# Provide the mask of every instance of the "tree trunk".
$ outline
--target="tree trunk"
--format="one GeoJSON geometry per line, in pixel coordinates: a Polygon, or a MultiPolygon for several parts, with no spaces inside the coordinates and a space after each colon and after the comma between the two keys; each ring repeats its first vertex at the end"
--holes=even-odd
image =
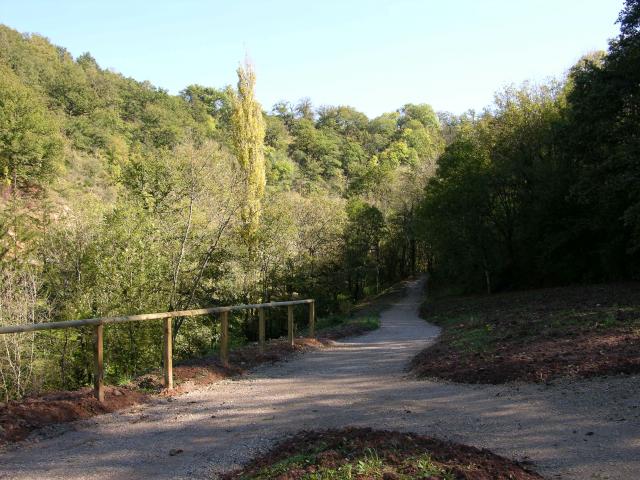
{"type": "Polygon", "coordinates": [[[484,270],[487,293],[487,294],[491,295],[492,291],[490,274],[489,270],[485,268],[484,270]]]}
{"type": "Polygon", "coordinates": [[[414,276],[416,275],[416,242],[415,238],[412,237],[410,240],[410,261],[411,275],[414,276]]]}

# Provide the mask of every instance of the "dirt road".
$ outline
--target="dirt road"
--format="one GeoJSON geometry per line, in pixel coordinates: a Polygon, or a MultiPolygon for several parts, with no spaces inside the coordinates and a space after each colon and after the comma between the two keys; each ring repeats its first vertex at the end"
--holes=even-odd
{"type": "Polygon", "coordinates": [[[551,385],[470,386],[409,379],[403,371],[411,357],[437,336],[439,330],[420,319],[417,314],[422,289],[418,281],[411,285],[407,296],[381,315],[382,328],[329,349],[301,355],[285,363],[263,367],[251,375],[235,381],[227,381],[172,399],[160,399],[152,404],[75,423],[70,426],[53,428],[49,436],[16,446],[0,454],[0,479],[59,479],[216,478],[216,473],[239,465],[283,436],[301,430],[351,425],[417,432],[488,448],[504,456],[533,462],[539,472],[551,478],[632,480],[640,478],[640,376],[573,382],[551,385]]]}

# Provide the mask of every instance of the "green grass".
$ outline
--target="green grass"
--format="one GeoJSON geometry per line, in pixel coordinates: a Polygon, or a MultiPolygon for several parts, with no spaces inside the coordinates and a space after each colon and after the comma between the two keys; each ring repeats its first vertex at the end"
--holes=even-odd
{"type": "Polygon", "coordinates": [[[363,317],[351,320],[352,324],[361,326],[367,329],[372,330],[376,329],[380,327],[380,321],[379,317],[367,316],[368,317],[363,317]]]}
{"type": "Polygon", "coordinates": [[[332,316],[319,319],[316,324],[316,330],[321,331],[338,326],[355,325],[373,329],[379,328],[380,323],[378,315],[367,315],[365,316],[352,318],[347,316],[341,315],[343,316],[332,316]]]}
{"type": "Polygon", "coordinates": [[[507,473],[514,473],[513,478],[542,479],[534,474],[528,475],[521,467],[507,459],[463,445],[410,433],[348,427],[339,430],[303,431],[280,442],[270,451],[254,459],[242,468],[224,475],[223,480],[270,480],[276,478],[284,480],[380,480],[388,479],[403,480],[453,480],[457,478],[507,478],[507,473]]]}
{"type": "Polygon", "coordinates": [[[410,458],[405,462],[415,466],[419,472],[418,478],[422,478],[437,477],[443,480],[454,480],[455,476],[450,472],[434,463],[430,455],[426,454],[425,455],[410,458]]]}
{"type": "Polygon", "coordinates": [[[298,454],[283,460],[271,466],[264,468],[254,476],[253,474],[250,478],[257,480],[268,480],[276,477],[293,469],[305,468],[316,462],[316,456],[312,454],[298,454]]]}
{"type": "Polygon", "coordinates": [[[571,287],[506,293],[489,296],[443,297],[425,301],[422,310],[423,318],[443,327],[446,342],[460,352],[469,354],[490,352],[505,344],[522,344],[537,340],[565,338],[588,333],[605,333],[613,331],[638,331],[640,327],[640,295],[637,285],[571,287]]]}
{"type": "MultiPolygon", "coordinates": [[[[356,329],[363,332],[376,329],[380,327],[380,314],[385,310],[390,307],[393,302],[404,296],[404,283],[400,282],[391,286],[376,294],[372,294],[355,304],[348,301],[342,309],[343,313],[339,313],[316,319],[316,332],[319,334],[330,333],[332,330],[337,331],[340,329],[356,329]]],[[[303,333],[307,331],[305,326],[303,333]]]]}
{"type": "Polygon", "coordinates": [[[495,340],[493,333],[494,331],[494,326],[490,324],[486,324],[478,327],[472,327],[457,331],[460,333],[451,339],[451,344],[458,349],[467,352],[480,352],[491,349],[495,340]]]}
{"type": "Polygon", "coordinates": [[[383,479],[385,473],[392,472],[397,480],[409,480],[433,477],[444,480],[454,480],[455,476],[448,470],[437,465],[428,454],[409,457],[400,462],[389,462],[373,448],[367,448],[361,456],[351,457],[348,452],[340,452],[345,454],[346,462],[334,467],[323,466],[319,456],[322,450],[321,448],[309,453],[294,455],[262,469],[248,476],[241,477],[245,480],[268,480],[293,471],[306,471],[299,476],[300,480],[352,480],[363,477],[370,479],[383,479]],[[408,470],[412,471],[409,475],[401,472],[408,470]]]}

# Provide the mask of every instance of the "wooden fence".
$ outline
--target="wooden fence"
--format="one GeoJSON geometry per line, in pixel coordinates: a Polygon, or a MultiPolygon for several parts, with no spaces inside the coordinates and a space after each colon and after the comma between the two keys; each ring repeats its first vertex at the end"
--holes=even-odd
{"type": "Polygon", "coordinates": [[[263,353],[265,342],[265,310],[269,308],[288,307],[288,341],[293,347],[294,341],[294,318],[293,309],[294,305],[309,304],[309,337],[315,337],[315,301],[311,299],[300,300],[243,305],[216,307],[188,310],[114,317],[106,317],[87,319],[0,327],[0,334],[7,334],[56,329],[75,328],[89,325],[94,327],[94,388],[95,396],[100,402],[104,402],[104,376],[103,347],[104,325],[132,322],[164,319],[164,343],[163,356],[164,384],[167,389],[173,389],[172,354],[173,347],[172,340],[172,318],[179,317],[189,317],[213,314],[220,314],[221,326],[220,351],[220,360],[226,368],[229,364],[229,323],[228,316],[229,312],[250,309],[258,310],[259,320],[259,348],[263,353]]]}

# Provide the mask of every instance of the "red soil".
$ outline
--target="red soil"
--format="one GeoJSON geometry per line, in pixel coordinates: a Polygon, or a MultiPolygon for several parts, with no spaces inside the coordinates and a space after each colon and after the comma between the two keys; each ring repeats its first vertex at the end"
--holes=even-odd
{"type": "Polygon", "coordinates": [[[498,384],[512,381],[543,382],[565,377],[589,377],[605,375],[640,373],[640,284],[602,285],[535,290],[486,296],[449,298],[428,303],[423,313],[426,319],[442,325],[445,329],[438,342],[420,353],[412,362],[412,370],[420,376],[438,377],[458,382],[498,384]],[[465,341],[468,336],[484,329],[484,339],[474,344],[465,341]]]}
{"type": "Polygon", "coordinates": [[[63,391],[6,403],[0,403],[0,445],[25,439],[32,432],[48,425],[69,422],[119,410],[137,404],[146,402],[154,395],[171,396],[187,392],[200,386],[243,374],[260,364],[278,362],[295,353],[322,348],[333,339],[363,333],[362,328],[346,325],[336,327],[322,333],[319,340],[304,338],[297,338],[293,347],[284,340],[273,340],[268,342],[264,353],[260,353],[258,346],[254,344],[239,348],[230,352],[230,368],[223,367],[218,357],[213,356],[190,360],[175,365],[173,370],[175,388],[171,391],[163,390],[162,375],[158,372],[142,376],[134,381],[130,387],[123,388],[105,387],[105,402],[101,404],[95,398],[91,389],[87,387],[77,391],[63,391]]]}
{"type": "Polygon", "coordinates": [[[540,480],[544,478],[528,469],[527,465],[509,460],[494,454],[487,450],[413,434],[357,428],[347,428],[340,430],[302,432],[280,443],[266,454],[255,459],[242,469],[225,475],[222,480],[265,478],[270,471],[282,472],[281,468],[269,470],[281,462],[291,460],[285,472],[273,476],[273,480],[299,480],[324,469],[337,469],[346,464],[357,465],[359,459],[375,454],[382,462],[381,472],[373,474],[359,474],[354,472],[354,480],[381,479],[387,480],[408,479],[436,479],[447,478],[437,474],[428,476],[419,468],[417,458],[430,458],[431,464],[458,480],[540,480]],[[290,459],[302,459],[296,462],[290,459]]]}

